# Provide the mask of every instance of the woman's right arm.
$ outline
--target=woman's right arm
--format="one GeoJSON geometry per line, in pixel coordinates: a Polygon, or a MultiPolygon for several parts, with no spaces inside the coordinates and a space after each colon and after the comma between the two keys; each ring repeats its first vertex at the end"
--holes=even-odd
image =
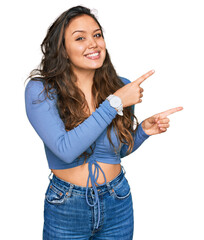
{"type": "MultiPolygon", "coordinates": [[[[47,99],[39,103],[32,103],[39,99],[39,94],[44,90],[43,82],[30,80],[26,87],[25,92],[26,113],[31,124],[46,146],[58,157],[66,163],[71,163],[79,156],[90,147],[117,115],[116,109],[112,107],[107,99],[102,102],[92,115],[83,122],[73,129],[67,132],[65,129],[64,124],[59,115],[56,106],[56,101],[47,99]]],[[[142,92],[140,85],[144,80],[153,74],[153,70],[149,72],[136,80],[122,87],[113,94],[119,96],[121,99],[124,107],[130,106],[141,102],[142,92]]]]}
{"type": "Polygon", "coordinates": [[[34,81],[30,80],[26,87],[25,92],[25,100],[26,110],[27,116],[31,124],[39,136],[48,148],[58,157],[62,160],[67,163],[71,163],[80,155],[90,147],[117,115],[117,111],[111,106],[108,100],[104,100],[90,117],[73,129],[69,131],[65,130],[64,124],[59,115],[56,106],[56,101],[54,100],[47,99],[39,103],[32,103],[39,99],[43,100],[45,98],[37,96],[41,93],[44,87],[42,82],[38,81],[34,81]]]}

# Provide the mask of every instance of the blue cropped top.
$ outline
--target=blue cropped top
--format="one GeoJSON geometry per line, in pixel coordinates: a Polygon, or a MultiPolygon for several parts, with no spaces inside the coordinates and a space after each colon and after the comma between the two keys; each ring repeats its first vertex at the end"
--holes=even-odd
{"type": "MultiPolygon", "coordinates": [[[[27,85],[25,91],[25,103],[27,116],[31,124],[43,142],[48,164],[50,169],[63,169],[72,168],[81,165],[85,160],[84,156],[80,158],[78,157],[85,151],[91,153],[90,145],[94,148],[93,154],[87,159],[89,171],[89,175],[87,181],[87,190],[88,188],[89,179],[90,179],[96,198],[95,204],[99,204],[98,193],[95,184],[102,185],[97,183],[99,169],[103,173],[106,184],[105,174],[97,162],[100,162],[112,164],[117,164],[121,162],[121,158],[127,156],[128,145],[123,143],[116,154],[107,137],[107,127],[117,115],[117,111],[112,107],[107,99],[103,101],[95,111],[83,122],[76,127],[69,131],[65,130],[64,124],[59,115],[56,105],[56,97],[52,100],[48,98],[44,100],[44,94],[40,94],[44,88],[42,81],[34,81],[30,80],[27,85]],[[92,165],[96,166],[93,174],[92,170],[92,165]],[[34,102],[39,99],[42,102],[34,102]],[[95,176],[97,171],[97,177],[95,176]]],[[[131,153],[135,151],[149,136],[143,130],[140,123],[134,137],[134,146],[131,153]]],[[[115,131],[111,128],[111,139],[116,149],[119,147],[119,144],[115,131]]],[[[120,77],[124,84],[131,83],[128,79],[120,77]]],[[[134,105],[132,105],[133,113],[134,111],[134,105]]],[[[99,215],[98,224],[100,219],[100,210],[99,215]]],[[[86,198],[89,205],[88,198],[86,198]]]]}

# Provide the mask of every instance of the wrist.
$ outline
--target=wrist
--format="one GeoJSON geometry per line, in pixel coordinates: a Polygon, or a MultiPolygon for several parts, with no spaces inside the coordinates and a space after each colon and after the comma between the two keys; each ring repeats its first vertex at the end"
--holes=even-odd
{"type": "Polygon", "coordinates": [[[145,121],[142,121],[140,124],[143,131],[147,136],[151,136],[145,126],[145,121]]]}
{"type": "Polygon", "coordinates": [[[106,99],[108,100],[110,104],[117,112],[117,114],[120,114],[118,115],[123,116],[123,106],[121,98],[113,94],[110,94],[106,99]]]}

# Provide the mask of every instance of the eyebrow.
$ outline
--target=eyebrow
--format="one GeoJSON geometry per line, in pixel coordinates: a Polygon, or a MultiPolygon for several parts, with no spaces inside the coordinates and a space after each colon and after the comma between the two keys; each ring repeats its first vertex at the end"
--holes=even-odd
{"type": "MultiPolygon", "coordinates": [[[[77,32],[87,32],[83,30],[77,30],[73,32],[72,35],[77,32]]],[[[95,32],[99,30],[101,31],[101,29],[99,28],[97,29],[96,29],[92,32],[95,32]]]]}

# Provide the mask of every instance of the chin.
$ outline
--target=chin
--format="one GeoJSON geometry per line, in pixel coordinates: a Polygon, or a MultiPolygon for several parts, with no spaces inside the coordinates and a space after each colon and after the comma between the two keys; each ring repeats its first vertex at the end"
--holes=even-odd
{"type": "Polygon", "coordinates": [[[86,68],[91,70],[92,68],[93,70],[101,68],[103,65],[103,63],[99,64],[95,64],[91,66],[90,66],[86,68]]]}

